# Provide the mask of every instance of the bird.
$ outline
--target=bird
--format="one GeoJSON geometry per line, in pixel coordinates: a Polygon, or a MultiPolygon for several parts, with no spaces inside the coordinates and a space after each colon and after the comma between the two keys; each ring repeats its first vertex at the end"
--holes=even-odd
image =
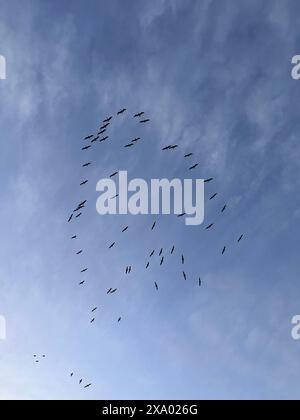
{"type": "Polygon", "coordinates": [[[150,121],[150,119],[143,119],[145,120],[141,120],[140,123],[143,123],[141,124],[146,123],[150,121]]]}
{"type": "Polygon", "coordinates": [[[160,290],[158,288],[158,284],[155,282],[154,282],[156,290],[160,290]]]}
{"type": "Polygon", "coordinates": [[[131,272],[132,268],[133,267],[129,266],[128,273],[129,275],[131,272]]]}
{"type": "Polygon", "coordinates": [[[119,324],[122,319],[120,316],[118,319],[118,322],[119,324]]]}
{"type": "Polygon", "coordinates": [[[156,250],[153,250],[150,255],[150,258],[154,255],[155,251],[156,250]]]}
{"type": "Polygon", "coordinates": [[[206,229],[207,230],[211,229],[214,225],[215,224],[211,224],[207,226],[206,229]]]}
{"type": "Polygon", "coordinates": [[[134,139],[133,138],[132,143],[138,142],[141,138],[139,137],[134,139]]]}
{"type": "Polygon", "coordinates": [[[83,380],[84,379],[80,379],[79,382],[79,384],[81,384],[83,380]]]}
{"type": "Polygon", "coordinates": [[[112,288],[110,288],[107,292],[107,294],[110,294],[112,290],[112,288]]]}
{"type": "Polygon", "coordinates": [[[164,257],[162,257],[160,264],[161,265],[162,265],[164,261],[164,257]]]}
{"type": "Polygon", "coordinates": [[[126,226],[122,231],[122,233],[126,232],[129,228],[129,226],[126,226]]]}
{"type": "Polygon", "coordinates": [[[85,384],[84,388],[87,388],[91,386],[92,384],[91,383],[86,385],[85,384]]]}
{"type": "Polygon", "coordinates": [[[199,287],[201,287],[202,283],[200,276],[198,282],[199,283],[199,287]]]}
{"type": "Polygon", "coordinates": [[[91,143],[96,142],[99,138],[99,136],[95,137],[92,141],[91,139],[91,143]]]}
{"type": "Polygon", "coordinates": [[[146,265],[146,269],[149,268],[150,264],[149,261],[146,265]]]}
{"type": "Polygon", "coordinates": [[[99,130],[102,130],[107,128],[110,124],[111,123],[107,123],[103,125],[102,125],[99,130]]]}
{"type": "Polygon", "coordinates": [[[227,206],[228,205],[224,205],[223,209],[222,207],[221,213],[222,213],[226,210],[227,206]]]}
{"type": "Polygon", "coordinates": [[[110,136],[106,136],[102,138],[101,137],[100,142],[102,142],[106,141],[109,137],[110,136]]]}
{"type": "Polygon", "coordinates": [[[80,182],[80,186],[86,185],[88,182],[88,180],[83,181],[81,184],[80,182]]]}
{"type": "Polygon", "coordinates": [[[175,246],[173,246],[171,250],[171,254],[173,254],[175,250],[175,246]]]}
{"type": "Polygon", "coordinates": [[[151,230],[155,230],[154,229],[156,225],[156,222],[154,222],[152,226],[151,230]]]}
{"type": "Polygon", "coordinates": [[[238,243],[241,242],[242,238],[243,240],[244,234],[243,234],[239,237],[238,242],[238,243]]]}
{"type": "Polygon", "coordinates": [[[124,108],[120,110],[117,114],[118,115],[119,115],[123,114],[126,110],[126,108],[124,108]]]}
{"type": "Polygon", "coordinates": [[[186,158],[193,156],[193,153],[189,153],[184,156],[186,158]]]}
{"type": "Polygon", "coordinates": [[[95,308],[93,308],[91,312],[93,313],[94,312],[98,309],[97,308],[96,306],[95,308]]]}
{"type": "Polygon", "coordinates": [[[212,195],[209,200],[213,200],[218,194],[219,193],[216,193],[212,195]]]}
{"type": "Polygon", "coordinates": [[[83,164],[82,167],[87,167],[91,165],[91,162],[90,162],[83,164]]]}
{"type": "Polygon", "coordinates": [[[118,174],[118,170],[117,172],[114,172],[114,173],[110,175],[110,179],[111,178],[117,175],[118,174]]]}
{"type": "Polygon", "coordinates": [[[92,147],[91,146],[91,145],[89,145],[84,147],[80,150],[87,150],[92,147]]]}
{"type": "Polygon", "coordinates": [[[182,259],[182,263],[184,266],[185,263],[185,259],[183,254],[181,258],[182,259]]]}
{"type": "Polygon", "coordinates": [[[161,248],[159,254],[159,256],[161,256],[163,252],[163,248],[161,248]]]}
{"type": "Polygon", "coordinates": [[[69,218],[68,221],[69,223],[71,221],[73,217],[73,213],[72,213],[69,218]]]}
{"type": "Polygon", "coordinates": [[[86,272],[87,270],[88,272],[88,268],[84,268],[86,269],[82,269],[81,272],[82,273],[86,272]]]}
{"type": "Polygon", "coordinates": [[[186,273],[183,271],[183,276],[185,281],[187,278],[186,273]]]}
{"type": "Polygon", "coordinates": [[[76,215],[76,218],[78,218],[83,214],[81,213],[80,213],[76,215]]]}
{"type": "Polygon", "coordinates": [[[189,168],[189,170],[192,170],[198,167],[199,164],[198,163],[194,165],[189,168]]]}
{"type": "Polygon", "coordinates": [[[76,255],[78,255],[82,254],[83,250],[81,250],[77,252],[76,255]]]}
{"type": "Polygon", "coordinates": [[[114,199],[118,197],[119,195],[120,194],[116,194],[116,195],[110,198],[110,199],[114,199]]]}
{"type": "Polygon", "coordinates": [[[109,293],[113,294],[117,291],[117,287],[116,289],[114,289],[109,293]]]}
{"type": "Polygon", "coordinates": [[[106,123],[111,121],[113,117],[114,116],[111,116],[109,117],[102,121],[104,122],[102,123],[106,123]]]}
{"type": "Polygon", "coordinates": [[[73,235],[71,239],[76,239],[77,237],[77,235],[74,235],[74,237],[73,235]]]}
{"type": "Polygon", "coordinates": [[[162,148],[163,151],[171,149],[170,148],[170,146],[165,146],[167,147],[162,148]]]}
{"type": "Polygon", "coordinates": [[[144,115],[146,113],[144,112],[140,112],[136,114],[135,113],[134,118],[138,118],[144,115]]]}
{"type": "Polygon", "coordinates": [[[73,377],[74,373],[72,372],[70,375],[70,377],[73,377]]]}
{"type": "Polygon", "coordinates": [[[222,255],[224,255],[226,251],[226,246],[224,246],[222,253],[222,255]]]}
{"type": "Polygon", "coordinates": [[[125,144],[124,148],[129,148],[134,146],[134,144],[132,143],[130,143],[126,145],[125,144]]]}
{"type": "Polygon", "coordinates": [[[113,248],[115,246],[115,242],[113,242],[109,247],[109,249],[113,248]]]}
{"type": "Polygon", "coordinates": [[[82,281],[78,284],[81,285],[82,285],[86,282],[84,281],[82,281]]]}
{"type": "Polygon", "coordinates": [[[92,323],[95,321],[95,318],[94,318],[89,322],[92,323]]]}
{"type": "Polygon", "coordinates": [[[208,183],[212,181],[213,181],[214,178],[208,178],[210,179],[206,179],[205,178],[204,183],[208,183]]]}
{"type": "Polygon", "coordinates": [[[107,131],[106,128],[101,130],[97,133],[97,135],[101,135],[105,133],[107,131]]]}
{"type": "Polygon", "coordinates": [[[180,218],[186,215],[186,213],[184,212],[176,216],[179,218],[180,218]]]}
{"type": "Polygon", "coordinates": [[[94,135],[88,135],[90,136],[86,136],[84,139],[84,140],[88,140],[92,138],[94,135]]]}

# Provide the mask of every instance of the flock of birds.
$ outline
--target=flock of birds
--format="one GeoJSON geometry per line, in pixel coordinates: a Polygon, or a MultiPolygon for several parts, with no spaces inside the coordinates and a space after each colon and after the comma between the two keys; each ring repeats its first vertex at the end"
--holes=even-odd
{"type": "MultiPolygon", "coordinates": [[[[95,143],[102,143],[109,140],[109,135],[108,130],[114,117],[110,116],[103,120],[96,134],[91,134],[84,137],[84,142],[89,142],[81,148],[82,152],[90,151],[95,143]]],[[[174,244],[167,250],[163,248],[150,250],[144,267],[148,270],[155,255],[158,255],[160,267],[165,263],[167,255],[174,256],[176,249],[174,244]]],[[[86,199],[77,204],[67,219],[69,224],[82,216],[87,204],[86,199]]],[[[145,112],[137,112],[132,117],[140,124],[146,124],[150,122],[150,119],[145,117],[145,112]]],[[[186,267],[186,259],[184,254],[179,252],[182,269],[182,276],[185,282],[188,278],[186,267]]],[[[162,148],[162,152],[170,152],[180,148],[179,144],[169,144],[162,148]]],[[[122,147],[128,149],[134,147],[141,139],[141,137],[136,137],[122,147]]],[[[92,308],[90,314],[91,316],[90,323],[94,324],[96,320],[96,315],[98,308],[97,306],[92,308]]],[[[189,171],[193,171],[199,166],[199,162],[194,162],[186,167],[189,171]]],[[[110,287],[105,294],[112,295],[118,292],[118,288],[110,287]]],[[[129,265],[125,267],[125,275],[130,275],[133,270],[133,266],[129,265]]],[[[87,160],[82,165],[83,168],[87,168],[93,165],[92,160],[87,160]]],[[[184,159],[188,160],[194,157],[194,153],[190,152],[183,155],[184,159]]],[[[81,276],[85,276],[88,271],[88,267],[83,266],[80,271],[81,276]]],[[[88,185],[89,179],[84,179],[79,184],[81,188],[88,185]]],[[[204,227],[206,231],[214,229],[215,223],[211,223],[204,227]]],[[[154,221],[150,226],[149,231],[153,231],[157,226],[158,222],[154,221]]],[[[128,111],[124,108],[117,113],[117,117],[120,117],[128,111]]],[[[213,200],[219,195],[216,191],[209,197],[209,201],[213,200]]],[[[130,229],[130,226],[126,226],[120,231],[123,235],[130,229]]],[[[75,242],[79,238],[78,234],[73,234],[70,239],[75,242]]],[[[115,240],[108,247],[109,251],[118,244],[115,240]]],[[[222,215],[227,209],[227,203],[219,210],[222,215]]],[[[200,275],[197,279],[197,285],[201,288],[202,282],[200,275]]],[[[205,184],[211,183],[215,178],[209,178],[204,180],[205,184]]],[[[225,244],[220,254],[224,255],[228,249],[225,244]]],[[[80,248],[75,252],[78,256],[82,254],[84,249],[80,248]]],[[[80,280],[79,285],[82,286],[86,283],[86,277],[80,280]]],[[[240,243],[244,237],[244,233],[237,238],[237,243],[240,243]]],[[[159,285],[157,281],[154,281],[154,287],[159,292],[159,285]]],[[[109,176],[112,178],[118,175],[119,171],[115,171],[109,176]]],[[[83,388],[90,388],[93,383],[87,383],[83,388]]],[[[116,320],[117,324],[123,320],[120,315],[116,320]]],[[[179,218],[183,217],[187,213],[183,213],[176,216],[179,218]]],[[[35,361],[38,363],[40,359],[34,354],[35,361]]],[[[83,379],[79,378],[79,385],[83,385],[83,379]]],[[[74,378],[74,371],[69,375],[74,378]]],[[[110,198],[112,199],[118,197],[118,194],[110,198]]],[[[43,355],[40,357],[44,358],[47,356],[43,355]]]]}

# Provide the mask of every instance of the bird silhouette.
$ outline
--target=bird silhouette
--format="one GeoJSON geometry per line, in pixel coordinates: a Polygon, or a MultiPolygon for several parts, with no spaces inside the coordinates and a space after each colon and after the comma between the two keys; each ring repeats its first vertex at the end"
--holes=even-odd
{"type": "Polygon", "coordinates": [[[135,113],[134,118],[138,118],[144,115],[146,113],[144,112],[140,112],[136,114],[135,113]]]}
{"type": "Polygon", "coordinates": [[[187,154],[183,157],[187,158],[193,156],[193,153],[188,153],[190,154],[187,154]]]}
{"type": "Polygon", "coordinates": [[[241,242],[244,236],[245,235],[241,235],[238,240],[238,243],[241,242]]]}
{"type": "Polygon", "coordinates": [[[110,175],[110,179],[111,178],[117,175],[119,172],[117,171],[118,172],[114,172],[114,173],[110,175]]]}
{"type": "Polygon", "coordinates": [[[109,247],[109,249],[113,248],[114,247],[116,243],[114,241],[109,247]]]}
{"type": "Polygon", "coordinates": [[[86,136],[84,139],[84,140],[88,140],[94,137],[94,135],[88,135],[90,136],[86,136]]]}
{"type": "Polygon", "coordinates": [[[86,180],[82,182],[81,181],[80,186],[86,185],[88,182],[88,180],[86,180]]]}
{"type": "Polygon", "coordinates": [[[228,205],[224,205],[223,209],[222,207],[221,213],[222,213],[226,210],[227,206],[228,205]]]}
{"type": "Polygon", "coordinates": [[[100,142],[102,142],[106,141],[109,137],[110,136],[106,136],[102,138],[101,137],[100,142]]]}
{"type": "Polygon", "coordinates": [[[82,150],[87,150],[91,148],[91,145],[90,145],[83,147],[82,150]]]}
{"type": "Polygon", "coordinates": [[[119,115],[123,114],[126,110],[126,108],[124,108],[120,110],[117,115],[119,115]]]}
{"type": "Polygon", "coordinates": [[[199,164],[197,164],[199,163],[195,164],[188,169],[191,170],[192,170],[198,167],[199,164]]]}
{"type": "Polygon", "coordinates": [[[91,162],[90,162],[83,164],[82,167],[87,167],[91,165],[91,162]]]}
{"type": "Polygon", "coordinates": [[[209,200],[213,200],[218,194],[219,193],[216,193],[212,195],[209,200]]]}
{"type": "Polygon", "coordinates": [[[150,121],[150,119],[143,119],[145,120],[141,120],[140,123],[143,124],[144,124],[150,121]]]}
{"type": "Polygon", "coordinates": [[[204,182],[207,183],[212,182],[214,178],[207,178],[209,179],[205,179],[204,182]]]}
{"type": "Polygon", "coordinates": [[[226,251],[226,247],[225,245],[222,251],[222,255],[224,255],[226,251]]]}
{"type": "Polygon", "coordinates": [[[126,232],[129,228],[129,226],[126,226],[122,231],[122,233],[126,232]]]}
{"type": "Polygon", "coordinates": [[[206,229],[207,230],[211,229],[214,225],[215,224],[211,224],[207,226],[206,229]]]}

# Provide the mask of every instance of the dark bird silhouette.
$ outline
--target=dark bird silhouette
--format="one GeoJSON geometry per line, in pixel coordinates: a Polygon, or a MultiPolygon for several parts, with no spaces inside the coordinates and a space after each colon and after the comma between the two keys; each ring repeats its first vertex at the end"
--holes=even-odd
{"type": "Polygon", "coordinates": [[[223,209],[222,207],[221,213],[222,213],[226,210],[227,206],[228,205],[224,205],[223,209]]]}
{"type": "Polygon", "coordinates": [[[155,283],[155,287],[157,291],[159,290],[158,285],[155,281],[154,285],[155,283]]]}
{"type": "Polygon", "coordinates": [[[140,112],[136,114],[135,113],[134,118],[138,118],[144,115],[146,113],[144,112],[140,112]]]}
{"type": "Polygon", "coordinates": [[[114,116],[111,116],[109,117],[102,121],[104,122],[102,123],[106,123],[111,121],[113,117],[114,116]]]}
{"type": "Polygon", "coordinates": [[[148,269],[150,265],[149,261],[146,266],[146,269],[148,269]]]}
{"type": "Polygon", "coordinates": [[[119,172],[118,171],[110,175],[110,179],[111,178],[117,175],[119,172]]]}
{"type": "Polygon", "coordinates": [[[107,292],[107,294],[110,294],[112,290],[112,288],[110,288],[107,292]]]}
{"type": "Polygon", "coordinates": [[[165,146],[165,147],[161,149],[164,151],[165,151],[170,149],[170,145],[169,146],[165,146]]]}
{"type": "Polygon", "coordinates": [[[156,222],[154,222],[152,226],[151,230],[155,230],[154,229],[156,225],[156,222]]]}
{"type": "Polygon", "coordinates": [[[198,167],[199,164],[198,163],[194,165],[189,168],[189,170],[192,170],[198,167]]]}
{"type": "Polygon", "coordinates": [[[132,143],[138,142],[141,138],[139,137],[134,139],[133,138],[132,143]]]}
{"type": "Polygon", "coordinates": [[[184,266],[185,263],[185,259],[183,254],[181,258],[182,259],[182,263],[184,266]]]}
{"type": "Polygon", "coordinates": [[[188,153],[190,154],[187,154],[183,157],[187,158],[193,156],[193,153],[188,153]]]}
{"type": "Polygon", "coordinates": [[[84,379],[80,379],[79,382],[79,384],[81,384],[83,380],[84,379]]]}
{"type": "Polygon", "coordinates": [[[119,195],[120,194],[116,194],[116,195],[110,198],[110,199],[114,199],[118,197],[119,195]]]}
{"type": "Polygon", "coordinates": [[[70,375],[70,377],[73,377],[74,373],[72,372],[70,375]]]}
{"type": "Polygon", "coordinates": [[[102,125],[99,130],[101,131],[102,130],[107,128],[110,124],[111,123],[107,123],[103,125],[102,125]]]}
{"type": "Polygon", "coordinates": [[[95,136],[93,135],[88,135],[90,136],[86,136],[84,139],[84,140],[88,140],[92,138],[93,137],[95,136]]]}
{"type": "Polygon", "coordinates": [[[89,270],[87,269],[89,268],[84,268],[86,269],[81,270],[81,273],[83,273],[89,270]]]}
{"type": "Polygon", "coordinates": [[[114,294],[117,290],[117,288],[112,290],[111,290],[110,294],[114,294]]]}
{"type": "Polygon", "coordinates": [[[186,273],[183,271],[183,276],[185,281],[187,278],[186,273]]]}
{"type": "Polygon", "coordinates": [[[95,318],[94,318],[89,322],[92,323],[95,321],[95,318]]]}
{"type": "Polygon", "coordinates": [[[87,202],[87,200],[82,201],[81,203],[79,203],[78,207],[84,206],[87,202]]]}
{"type": "Polygon", "coordinates": [[[210,179],[205,179],[204,181],[205,183],[209,183],[209,182],[213,181],[214,178],[208,178],[210,179]]]}
{"type": "Polygon", "coordinates": [[[76,215],[76,218],[78,218],[83,214],[81,213],[80,213],[76,215]]]}
{"type": "Polygon", "coordinates": [[[150,258],[154,255],[155,251],[156,250],[153,250],[150,255],[150,258]]]}
{"type": "Polygon", "coordinates": [[[173,254],[175,250],[175,246],[173,246],[171,250],[171,254],[173,254]]]}
{"type": "Polygon", "coordinates": [[[120,110],[117,115],[119,115],[123,114],[126,110],[126,108],[124,108],[120,110]]]}
{"type": "Polygon", "coordinates": [[[211,229],[214,225],[215,224],[211,224],[207,226],[206,229],[207,230],[211,229]]]}
{"type": "Polygon", "coordinates": [[[120,316],[118,319],[118,323],[120,323],[122,319],[120,316]]]}
{"type": "Polygon", "coordinates": [[[68,220],[69,223],[72,219],[73,217],[73,215],[72,213],[68,220]]]}
{"type": "Polygon", "coordinates": [[[80,182],[80,186],[86,185],[88,182],[88,180],[83,181],[81,184],[80,182]]]}
{"type": "Polygon", "coordinates": [[[102,142],[106,141],[109,137],[110,136],[106,136],[102,138],[101,137],[100,142],[102,142]]]}
{"type": "Polygon", "coordinates": [[[91,145],[89,145],[84,147],[80,150],[87,150],[92,147],[91,146],[91,145]]]}
{"type": "Polygon", "coordinates": [[[109,247],[109,249],[113,248],[114,247],[116,243],[114,241],[109,247]]]}
{"type": "Polygon", "coordinates": [[[129,228],[129,226],[126,226],[122,231],[122,233],[126,232],[129,228]]]}
{"type": "Polygon", "coordinates": [[[127,265],[125,273],[128,274],[129,272],[129,267],[127,265]]]}
{"type": "Polygon", "coordinates": [[[87,167],[91,165],[91,162],[90,162],[83,164],[82,167],[87,167]]]}
{"type": "Polygon", "coordinates": [[[218,194],[219,193],[216,193],[212,195],[209,200],[213,200],[218,194]]]}
{"type": "Polygon", "coordinates": [[[164,257],[163,256],[160,263],[160,267],[162,265],[164,261],[164,257]]]}
{"type": "Polygon", "coordinates": [[[200,276],[199,278],[199,282],[198,280],[199,286],[200,288],[202,284],[202,282],[200,276]]]}
{"type": "Polygon", "coordinates": [[[129,148],[134,146],[134,144],[132,143],[130,143],[126,145],[125,144],[124,148],[129,148]]]}
{"type": "Polygon", "coordinates": [[[143,119],[145,120],[141,120],[140,123],[142,124],[146,123],[150,121],[150,119],[143,119]]]}
{"type": "Polygon", "coordinates": [[[91,386],[92,384],[91,383],[84,386],[86,387],[83,388],[87,388],[91,386]]]}
{"type": "Polygon", "coordinates": [[[179,218],[180,218],[186,215],[185,211],[184,213],[182,213],[176,216],[179,218]]]}
{"type": "Polygon", "coordinates": [[[133,267],[129,266],[128,274],[130,274],[132,270],[132,268],[133,267]]]}
{"type": "Polygon", "coordinates": [[[101,135],[105,133],[107,131],[106,128],[101,130],[97,133],[97,135],[101,135]]]}
{"type": "Polygon", "coordinates": [[[91,312],[93,313],[94,312],[98,309],[97,308],[96,306],[95,308],[93,308],[91,312]]]}
{"type": "Polygon", "coordinates": [[[226,247],[225,245],[222,251],[222,255],[224,255],[226,251],[226,247]]]}
{"type": "Polygon", "coordinates": [[[238,243],[241,242],[242,238],[243,240],[244,234],[240,236],[238,240],[238,243]]]}
{"type": "Polygon", "coordinates": [[[91,143],[92,143],[96,142],[99,138],[99,136],[95,137],[92,141],[91,139],[91,143]]]}
{"type": "Polygon", "coordinates": [[[163,248],[161,248],[159,254],[159,256],[161,256],[163,252],[163,248]]]}
{"type": "Polygon", "coordinates": [[[76,255],[78,255],[82,254],[83,250],[81,250],[77,252],[76,255]]]}
{"type": "Polygon", "coordinates": [[[78,284],[81,285],[82,285],[86,282],[84,281],[82,281],[78,284]]]}
{"type": "Polygon", "coordinates": [[[71,239],[76,239],[77,237],[77,235],[74,235],[74,237],[73,235],[71,239]]]}

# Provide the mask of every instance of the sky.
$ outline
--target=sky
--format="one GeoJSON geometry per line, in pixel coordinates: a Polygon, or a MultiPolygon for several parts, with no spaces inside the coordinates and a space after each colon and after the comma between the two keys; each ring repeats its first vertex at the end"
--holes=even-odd
{"type": "Polygon", "coordinates": [[[300,53],[300,4],[295,0],[222,0],[131,0],[45,1],[27,0],[23,2],[0,0],[0,54],[6,58],[7,80],[0,80],[1,135],[0,278],[0,314],[6,319],[7,337],[0,344],[0,399],[299,399],[300,343],[291,338],[291,318],[300,312],[299,260],[300,182],[299,115],[300,83],[291,78],[291,58],[300,53]],[[97,182],[117,170],[127,170],[130,178],[215,178],[205,188],[205,220],[202,226],[188,227],[175,216],[101,216],[96,212],[97,182]],[[83,152],[84,136],[95,132],[108,115],[113,115],[108,142],[95,144],[91,150],[83,152]],[[161,268],[156,255],[148,271],[144,268],[151,250],[164,248],[165,263],[161,268]],[[67,224],[70,213],[79,202],[86,199],[88,204],[81,218],[67,224]],[[151,122],[143,126],[131,117],[138,111],[145,111],[151,122]],[[199,162],[199,167],[192,173],[183,155],[194,151],[192,163],[199,162]],[[142,137],[135,149],[127,150],[121,147],[134,137],[142,137]],[[179,144],[178,150],[163,153],[160,149],[167,144],[179,144]],[[182,279],[181,253],[186,259],[187,282],[182,279]],[[80,286],[82,267],[89,267],[84,286],[80,286]],[[84,390],[78,383],[80,378],[94,386],[84,390]],[[110,286],[119,289],[115,295],[105,295],[110,286]],[[127,264],[134,268],[130,276],[123,275],[127,264]],[[95,322],[91,324],[91,309],[96,306],[95,322]],[[33,354],[47,356],[36,364],[33,354]],[[116,117],[117,110],[127,108],[125,115],[116,117]],[[90,168],[81,168],[87,159],[93,162],[90,168]],[[83,187],[78,186],[87,176],[89,183],[83,187]],[[174,244],[177,248],[173,257],[169,251],[174,244]],[[215,224],[211,231],[204,230],[209,223],[215,224]],[[75,255],[79,248],[85,250],[82,256],[75,255]],[[117,245],[109,251],[108,246],[115,241],[117,245]],[[210,202],[209,197],[217,192],[218,196],[210,202]],[[158,227],[150,231],[155,219],[158,227]],[[219,213],[226,202],[227,211],[219,213]],[[127,224],[129,232],[120,233],[127,224]],[[242,233],[245,239],[236,243],[242,233]]]}

